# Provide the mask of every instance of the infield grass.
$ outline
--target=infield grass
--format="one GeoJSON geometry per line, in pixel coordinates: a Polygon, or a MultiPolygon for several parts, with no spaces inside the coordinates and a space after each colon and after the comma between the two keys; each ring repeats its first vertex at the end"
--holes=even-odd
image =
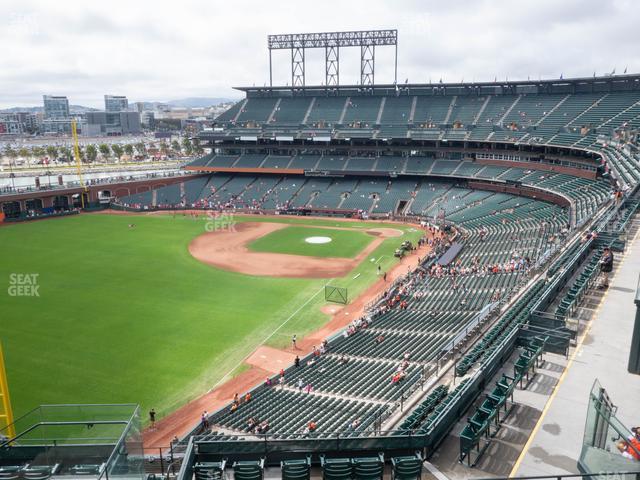
{"type": "Polygon", "coordinates": [[[297,255],[323,257],[354,258],[375,238],[367,234],[356,230],[344,230],[340,229],[297,226],[291,226],[270,233],[252,242],[248,246],[250,250],[261,252],[293,254],[297,255]],[[327,243],[309,243],[305,240],[310,237],[327,237],[332,240],[327,243]]]}
{"type": "MultiPolygon", "coordinates": [[[[205,219],[166,215],[147,216],[83,215],[0,227],[0,247],[4,255],[0,267],[0,313],[0,339],[3,343],[14,410],[16,417],[42,403],[141,403],[144,412],[154,407],[160,417],[203,393],[218,382],[244,369],[241,361],[262,343],[283,347],[295,332],[299,337],[320,327],[329,317],[319,311],[324,302],[322,290],[328,280],[317,280],[256,277],[220,270],[196,261],[188,252],[187,246],[194,237],[205,232],[205,219]],[[8,290],[11,274],[36,273],[39,296],[9,296],[8,290]]],[[[328,282],[348,288],[352,299],[375,281],[378,262],[385,271],[394,264],[393,251],[403,239],[416,240],[420,234],[409,227],[393,227],[405,230],[405,236],[386,240],[350,274],[328,282]]],[[[366,245],[367,235],[356,231],[382,225],[373,222],[347,223],[324,219],[240,217],[237,221],[275,221],[297,225],[354,227],[358,244],[366,245]]],[[[306,233],[314,229],[301,227],[306,233]]]]}

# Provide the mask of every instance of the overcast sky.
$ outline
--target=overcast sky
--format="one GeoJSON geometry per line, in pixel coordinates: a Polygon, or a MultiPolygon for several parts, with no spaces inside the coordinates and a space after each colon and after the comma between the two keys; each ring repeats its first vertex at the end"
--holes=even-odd
{"type": "MultiPolygon", "coordinates": [[[[637,0],[494,0],[360,0],[182,1],[176,2],[131,0],[87,1],[2,0],[0,10],[0,107],[41,105],[43,94],[67,95],[72,103],[103,108],[104,93],[127,95],[130,101],[149,100],[161,101],[194,96],[240,97],[231,87],[268,83],[268,56],[266,44],[267,34],[390,28],[399,29],[398,78],[400,82],[464,81],[502,79],[551,78],[608,74],[615,68],[617,73],[640,73],[640,5],[637,0]]],[[[341,84],[356,83],[359,72],[359,49],[344,49],[341,53],[341,84]]],[[[393,81],[393,47],[376,50],[376,84],[393,81]]],[[[274,84],[290,84],[290,57],[287,51],[274,52],[274,84]]],[[[307,84],[319,84],[323,79],[323,51],[307,53],[307,84]]]]}

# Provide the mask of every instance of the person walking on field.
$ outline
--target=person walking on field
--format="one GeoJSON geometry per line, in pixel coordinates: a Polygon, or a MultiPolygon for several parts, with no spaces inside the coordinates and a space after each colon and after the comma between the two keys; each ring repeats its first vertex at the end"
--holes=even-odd
{"type": "Polygon", "coordinates": [[[297,350],[297,335],[294,334],[292,337],[292,348],[297,350]]]}
{"type": "Polygon", "coordinates": [[[155,426],[156,414],[155,409],[152,408],[149,412],[149,418],[151,425],[151,429],[155,428],[155,426]]]}

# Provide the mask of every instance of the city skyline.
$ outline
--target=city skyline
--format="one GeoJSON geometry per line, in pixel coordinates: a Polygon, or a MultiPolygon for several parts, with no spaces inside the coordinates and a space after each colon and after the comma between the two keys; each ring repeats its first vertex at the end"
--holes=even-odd
{"type": "MultiPolygon", "coordinates": [[[[179,11],[169,6],[149,2],[96,4],[84,4],[74,1],[61,5],[32,0],[21,2],[10,1],[0,5],[0,14],[5,23],[0,36],[10,47],[0,62],[4,74],[0,79],[0,108],[39,105],[44,94],[69,96],[71,104],[102,108],[104,92],[117,92],[135,101],[164,101],[188,97],[241,98],[231,87],[268,83],[268,58],[266,44],[267,34],[379,28],[398,28],[398,80],[416,83],[474,81],[587,76],[640,71],[640,43],[635,32],[640,13],[631,0],[605,2],[570,0],[559,4],[550,0],[523,4],[516,9],[507,1],[462,2],[447,4],[420,1],[325,3],[321,10],[309,2],[282,2],[276,10],[265,4],[243,1],[222,5],[188,0],[179,11]],[[252,10],[251,17],[241,14],[252,10]]],[[[358,73],[358,49],[346,49],[341,52],[341,84],[355,83],[358,73]]],[[[392,51],[377,49],[376,82],[392,82],[392,51]]],[[[322,51],[307,53],[307,84],[320,84],[323,79],[322,51]]],[[[286,85],[290,80],[288,51],[274,53],[274,84],[286,85]]]]}

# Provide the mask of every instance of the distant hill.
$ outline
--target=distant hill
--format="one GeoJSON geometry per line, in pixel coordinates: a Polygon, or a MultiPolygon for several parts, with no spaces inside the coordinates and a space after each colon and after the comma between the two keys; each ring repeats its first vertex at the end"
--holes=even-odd
{"type": "Polygon", "coordinates": [[[101,109],[89,107],[87,107],[79,105],[70,105],[69,107],[70,113],[83,113],[91,111],[100,111],[101,109]]]}
{"type": "Polygon", "coordinates": [[[43,107],[10,107],[12,108],[1,109],[0,112],[5,113],[25,112],[36,113],[41,112],[43,111],[43,107]]]}
{"type": "Polygon", "coordinates": [[[208,107],[224,103],[237,101],[239,99],[235,99],[212,97],[188,97],[190,98],[178,99],[164,102],[174,107],[193,108],[208,107]]]}
{"type": "MultiPolygon", "coordinates": [[[[36,113],[43,112],[44,108],[41,106],[37,106],[33,107],[13,107],[0,110],[0,112],[6,113],[25,112],[36,113]]],[[[70,105],[69,107],[70,113],[76,114],[80,114],[89,111],[98,111],[99,109],[77,105],[70,105]]]]}
{"type": "MultiPolygon", "coordinates": [[[[162,102],[158,101],[144,102],[146,109],[153,109],[159,105],[168,105],[172,107],[189,108],[199,108],[215,106],[223,103],[236,102],[240,98],[202,97],[190,97],[186,98],[162,102]]],[[[23,112],[27,112],[36,113],[43,112],[43,106],[36,106],[34,107],[13,107],[4,109],[0,109],[0,112],[6,113],[23,112]]],[[[90,111],[99,111],[100,109],[78,105],[70,105],[70,112],[73,114],[81,114],[90,111]]],[[[129,101],[130,107],[136,102],[129,101]]]]}

